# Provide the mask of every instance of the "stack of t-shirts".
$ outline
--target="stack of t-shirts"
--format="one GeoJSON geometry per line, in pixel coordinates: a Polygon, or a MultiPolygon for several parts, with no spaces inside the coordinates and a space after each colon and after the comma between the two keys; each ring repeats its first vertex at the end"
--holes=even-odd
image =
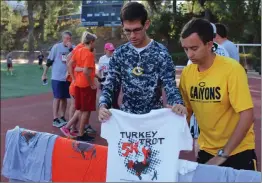
{"type": "Polygon", "coordinates": [[[199,164],[195,162],[191,162],[186,160],[180,160],[179,163],[178,182],[261,182],[261,172],[245,170],[236,170],[232,168],[216,166],[213,165],[199,164]]]}
{"type": "MultiPolygon", "coordinates": [[[[95,145],[83,142],[80,142],[56,136],[51,134],[32,131],[16,127],[16,128],[7,132],[6,137],[6,146],[2,172],[5,177],[9,178],[10,182],[20,182],[24,181],[39,182],[106,182],[108,148],[105,146],[95,145]]],[[[178,160],[177,168],[178,172],[176,172],[178,180],[178,182],[261,182],[261,172],[242,170],[235,170],[231,168],[208,165],[204,165],[189,161],[183,160],[178,160]]],[[[153,172],[153,181],[157,182],[158,174],[153,172]]],[[[117,172],[114,176],[120,176],[117,172]]]]}
{"type": "Polygon", "coordinates": [[[11,130],[8,130],[6,134],[5,153],[3,163],[2,171],[2,175],[10,179],[13,179],[21,181],[46,182],[52,182],[52,154],[57,135],[46,133],[37,132],[20,128],[18,126],[11,130]]]}

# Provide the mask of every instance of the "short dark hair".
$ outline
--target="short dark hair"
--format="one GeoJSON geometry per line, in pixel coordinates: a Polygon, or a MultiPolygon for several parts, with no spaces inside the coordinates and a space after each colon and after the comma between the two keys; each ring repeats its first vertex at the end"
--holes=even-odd
{"type": "Polygon", "coordinates": [[[227,36],[227,28],[224,24],[218,23],[215,24],[217,30],[217,34],[223,38],[226,38],[227,36]]]}
{"type": "Polygon", "coordinates": [[[194,18],[189,21],[189,22],[185,24],[181,32],[180,37],[184,39],[185,38],[189,37],[191,34],[196,33],[197,33],[200,38],[203,42],[205,44],[208,42],[213,41],[213,37],[214,33],[213,28],[209,21],[206,20],[201,18],[194,18]]]}
{"type": "Polygon", "coordinates": [[[120,16],[122,24],[123,24],[123,21],[131,21],[140,20],[142,25],[144,25],[148,18],[148,14],[146,9],[144,5],[140,3],[136,2],[127,2],[122,8],[120,14],[120,16]]]}

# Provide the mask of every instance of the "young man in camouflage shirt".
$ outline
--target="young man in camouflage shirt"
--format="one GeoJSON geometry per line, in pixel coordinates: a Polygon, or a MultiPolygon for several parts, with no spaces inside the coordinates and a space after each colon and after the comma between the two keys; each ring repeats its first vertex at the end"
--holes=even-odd
{"type": "Polygon", "coordinates": [[[111,115],[108,109],[111,108],[113,91],[122,86],[123,96],[123,102],[120,108],[123,111],[135,114],[143,114],[148,113],[152,110],[162,108],[163,104],[161,100],[162,92],[162,87],[164,88],[167,96],[168,105],[176,114],[187,114],[186,108],[183,106],[183,102],[175,81],[175,68],[172,59],[167,50],[163,45],[151,39],[147,36],[146,32],[150,25],[147,12],[144,6],[137,2],[129,2],[122,8],[120,17],[122,22],[124,32],[129,42],[116,49],[110,61],[109,69],[107,78],[105,82],[99,102],[99,121],[107,121],[111,115]]]}

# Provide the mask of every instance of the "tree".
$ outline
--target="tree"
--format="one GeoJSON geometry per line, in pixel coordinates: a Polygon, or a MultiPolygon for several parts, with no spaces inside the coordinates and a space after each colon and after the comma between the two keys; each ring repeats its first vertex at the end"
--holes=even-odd
{"type": "Polygon", "coordinates": [[[47,1],[43,0],[41,1],[40,2],[41,10],[41,14],[39,19],[40,31],[41,29],[40,33],[41,31],[40,36],[41,36],[40,38],[43,43],[45,40],[45,20],[47,17],[47,11],[46,2],[47,1]]]}
{"type": "Polygon", "coordinates": [[[29,50],[28,57],[28,61],[29,63],[33,63],[34,59],[34,19],[33,15],[34,1],[30,0],[28,1],[27,2],[28,18],[29,23],[28,26],[28,52],[29,50]]]}
{"type": "Polygon", "coordinates": [[[6,2],[2,1],[1,2],[1,27],[0,25],[1,42],[0,49],[3,50],[10,51],[14,49],[15,47],[15,39],[16,33],[22,25],[21,19],[21,15],[19,13],[15,12],[8,6],[6,2]]]}

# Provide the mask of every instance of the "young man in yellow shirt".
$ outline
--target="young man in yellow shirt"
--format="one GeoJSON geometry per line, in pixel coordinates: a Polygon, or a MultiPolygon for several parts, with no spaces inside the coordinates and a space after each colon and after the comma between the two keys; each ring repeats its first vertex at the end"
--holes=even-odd
{"type": "Polygon", "coordinates": [[[213,42],[213,30],[211,24],[207,21],[203,19],[192,19],[183,28],[181,34],[181,43],[188,57],[194,63],[185,67],[181,75],[180,82],[180,90],[189,114],[189,120],[192,112],[194,112],[198,122],[200,130],[200,135],[198,141],[200,148],[198,155],[197,162],[230,167],[237,169],[256,170],[255,138],[253,128],[253,105],[251,95],[249,90],[247,77],[244,68],[237,62],[228,57],[219,56],[212,52],[213,42]]]}

